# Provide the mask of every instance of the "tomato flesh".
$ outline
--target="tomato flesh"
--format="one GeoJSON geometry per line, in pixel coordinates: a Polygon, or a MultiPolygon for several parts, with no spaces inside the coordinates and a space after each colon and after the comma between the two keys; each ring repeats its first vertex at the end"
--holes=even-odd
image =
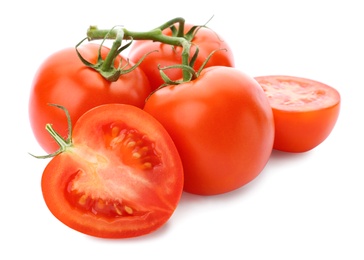
{"type": "Polygon", "coordinates": [[[120,238],[144,235],[157,229],[168,220],[176,208],[182,192],[183,184],[183,171],[180,159],[172,140],[162,126],[153,118],[139,108],[127,105],[103,105],[91,110],[81,117],[75,126],[73,133],[73,147],[52,159],[45,169],[42,179],[42,188],[45,201],[51,212],[63,223],[76,230],[89,235],[108,238],[120,238]]]}
{"type": "Polygon", "coordinates": [[[335,125],[339,114],[340,106],[340,95],[338,91],[328,85],[309,79],[297,77],[289,76],[271,75],[273,76],[263,76],[255,78],[262,87],[267,96],[273,111],[275,126],[275,139],[273,149],[289,152],[305,152],[312,149],[321,143],[328,137],[335,125]]]}

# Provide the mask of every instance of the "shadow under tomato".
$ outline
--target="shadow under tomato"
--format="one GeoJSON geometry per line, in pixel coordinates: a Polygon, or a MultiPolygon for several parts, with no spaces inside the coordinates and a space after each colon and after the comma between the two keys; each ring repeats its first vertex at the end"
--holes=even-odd
{"type": "Polygon", "coordinates": [[[312,150],[305,152],[300,153],[286,152],[273,149],[273,150],[269,159],[268,164],[272,162],[280,162],[296,160],[301,159],[305,157],[310,156],[313,152],[312,150]]]}
{"type": "Polygon", "coordinates": [[[213,195],[201,195],[184,192],[181,198],[178,208],[176,208],[180,210],[180,214],[187,212],[189,212],[185,214],[190,214],[190,210],[194,212],[205,205],[210,205],[215,204],[222,203],[222,205],[228,203],[234,203],[234,201],[239,200],[246,195],[252,190],[254,190],[255,185],[258,185],[260,176],[259,175],[250,182],[239,188],[225,193],[213,195]]]}

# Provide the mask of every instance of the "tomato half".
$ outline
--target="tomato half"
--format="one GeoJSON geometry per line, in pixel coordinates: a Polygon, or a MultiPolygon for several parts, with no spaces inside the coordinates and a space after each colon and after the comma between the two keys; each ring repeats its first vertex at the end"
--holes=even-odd
{"type": "MultiPolygon", "coordinates": [[[[146,74],[150,82],[152,91],[159,87],[164,83],[159,71],[158,66],[163,67],[174,65],[182,63],[182,47],[178,46],[173,46],[166,44],[149,40],[138,40],[132,45],[129,52],[129,59],[135,63],[141,59],[145,54],[149,53],[140,65],[140,67],[146,74]]],[[[211,29],[201,27],[192,40],[191,52],[191,57],[196,50],[197,45],[199,48],[199,53],[194,65],[194,69],[198,70],[212,52],[216,51],[208,62],[205,67],[215,66],[217,65],[233,67],[234,63],[233,53],[227,42],[223,40],[224,39],[211,29]],[[225,49],[217,52],[220,49],[225,49]]],[[[181,69],[169,69],[164,71],[171,80],[178,80],[183,77],[181,69]]],[[[172,31],[168,28],[163,31],[164,35],[172,36],[172,31]]],[[[186,23],[184,32],[186,33],[191,29],[192,25],[186,23]]]]}
{"type": "Polygon", "coordinates": [[[274,149],[289,152],[305,152],[312,149],[321,143],[328,137],[335,125],[339,115],[340,105],[340,95],[338,91],[328,85],[309,79],[298,77],[273,75],[271,76],[263,76],[255,78],[263,88],[270,102],[273,111],[275,123],[275,134],[274,149]]]}
{"type": "Polygon", "coordinates": [[[73,130],[73,145],[53,158],[45,168],[42,179],[42,188],[44,199],[50,211],[63,223],[73,229],[89,235],[105,238],[120,238],[133,237],[147,234],[161,227],[171,216],[178,204],[183,188],[183,168],[176,148],[172,140],[160,123],[147,113],[135,106],[120,104],[107,104],[92,109],[79,118],[73,130]]]}
{"type": "MultiPolygon", "coordinates": [[[[116,103],[121,103],[134,105],[138,107],[144,107],[145,98],[150,94],[150,87],[149,82],[142,70],[138,68],[131,72],[123,75],[116,82],[111,82],[102,77],[99,72],[85,66],[77,55],[75,48],[66,48],[55,53],[46,59],[40,67],[34,78],[31,89],[29,104],[29,116],[32,130],[38,142],[44,150],[50,153],[54,152],[58,148],[57,144],[43,128],[48,123],[52,123],[55,130],[63,136],[67,136],[67,121],[62,111],[48,105],[50,103],[61,105],[67,108],[71,116],[73,125],[81,115],[90,109],[101,104],[116,103]]],[[[78,49],[82,56],[91,63],[96,63],[100,46],[98,44],[88,43],[80,46],[78,49]]],[[[102,57],[105,58],[110,49],[102,46],[102,57]]],[[[120,60],[116,60],[116,66],[121,62],[127,64],[126,58],[120,56],[120,60]]],[[[129,63],[129,68],[134,63],[129,63]]]]}
{"type": "Polygon", "coordinates": [[[173,139],[178,150],[184,167],[185,179],[184,190],[191,193],[206,195],[220,194],[234,190],[253,180],[264,168],[271,154],[274,135],[274,122],[271,107],[261,87],[253,78],[234,68],[219,66],[205,68],[199,77],[195,80],[174,86],[168,86],[158,90],[147,100],[144,110],[158,119],[167,130],[173,139]]]}

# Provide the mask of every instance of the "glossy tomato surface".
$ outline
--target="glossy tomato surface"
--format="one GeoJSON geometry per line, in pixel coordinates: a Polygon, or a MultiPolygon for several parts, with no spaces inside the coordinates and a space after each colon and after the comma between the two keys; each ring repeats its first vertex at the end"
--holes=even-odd
{"type": "Polygon", "coordinates": [[[234,68],[219,66],[205,68],[196,80],[178,85],[165,87],[155,92],[147,101],[144,110],[157,118],[168,131],[175,143],[183,163],[185,176],[185,183],[184,190],[191,193],[205,195],[211,195],[225,193],[241,187],[254,179],[264,168],[271,154],[274,134],[274,125],[272,111],[268,101],[261,87],[253,78],[234,68]]]}
{"type": "Polygon", "coordinates": [[[321,143],[328,137],[335,125],[339,115],[340,107],[340,95],[337,90],[323,83],[309,79],[297,77],[289,76],[271,75],[273,76],[263,76],[255,78],[263,88],[270,102],[273,111],[275,123],[275,135],[274,148],[278,150],[289,152],[305,152],[312,149],[321,143]]]}
{"type": "MultiPolygon", "coordinates": [[[[149,53],[140,65],[141,68],[149,78],[152,90],[156,89],[164,83],[159,71],[158,66],[162,68],[168,66],[182,64],[182,47],[170,45],[158,42],[154,42],[149,40],[142,40],[140,41],[135,41],[130,50],[129,55],[130,60],[136,63],[138,61],[146,54],[149,53]]],[[[199,53],[194,65],[194,69],[198,70],[212,52],[216,51],[207,63],[205,67],[215,66],[217,65],[233,67],[234,65],[234,60],[233,53],[227,42],[223,40],[223,38],[211,29],[205,28],[200,28],[192,40],[191,57],[196,52],[196,45],[199,49],[199,53]],[[225,49],[218,51],[220,49],[225,49]]],[[[182,77],[182,73],[181,69],[169,69],[164,71],[171,80],[178,80],[182,77]]],[[[186,33],[191,29],[192,25],[186,23],[184,32],[186,33]]],[[[166,35],[172,35],[171,29],[167,28],[162,32],[166,35]]]]}
{"type": "Polygon", "coordinates": [[[88,235],[105,238],[122,238],[139,236],[150,233],[163,225],[171,216],[178,204],[183,188],[183,171],[181,161],[174,143],[166,131],[157,120],[142,110],[134,106],[119,104],[110,104],[97,107],[84,114],[77,122],[73,131],[73,146],[52,159],[44,171],[42,179],[42,188],[44,199],[48,207],[55,217],[71,228],[88,235]]]}
{"type": "MultiPolygon", "coordinates": [[[[116,103],[121,103],[134,105],[138,107],[143,107],[145,99],[150,94],[150,87],[149,82],[142,70],[138,68],[130,73],[123,75],[115,82],[111,82],[102,77],[98,72],[85,66],[77,55],[75,48],[66,48],[55,53],[48,57],[39,68],[34,78],[30,92],[29,109],[29,116],[32,129],[36,139],[43,149],[49,153],[53,152],[59,148],[56,143],[45,130],[44,127],[47,123],[51,123],[56,131],[63,136],[67,136],[67,121],[63,112],[58,109],[47,105],[50,103],[57,104],[66,107],[71,115],[73,125],[81,115],[90,109],[101,104],[116,103]]],[[[96,63],[100,46],[98,44],[89,43],[80,46],[78,49],[82,56],[88,61],[92,63],[96,63]]],[[[102,46],[102,56],[105,58],[109,48],[102,46]]],[[[121,57],[123,64],[127,64],[125,58],[121,57]]]]}

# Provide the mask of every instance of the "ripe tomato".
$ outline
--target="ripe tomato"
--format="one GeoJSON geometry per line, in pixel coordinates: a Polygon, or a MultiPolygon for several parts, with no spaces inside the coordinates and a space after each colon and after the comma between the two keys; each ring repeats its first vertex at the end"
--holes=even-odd
{"type": "Polygon", "coordinates": [[[191,193],[206,195],[221,194],[238,188],[253,180],[264,168],[271,154],[274,135],[274,122],[271,107],[262,89],[254,79],[234,68],[221,66],[205,68],[198,78],[189,82],[174,86],[168,86],[158,90],[147,100],[144,110],[158,119],[167,130],[173,139],[178,150],[184,167],[185,179],[184,190],[191,193]]]}
{"type": "MultiPolygon", "coordinates": [[[[54,152],[58,147],[56,143],[44,129],[44,126],[48,123],[52,123],[56,131],[63,136],[67,136],[67,120],[62,112],[48,105],[50,103],[62,105],[68,109],[74,124],[79,117],[88,110],[98,105],[110,103],[122,103],[134,105],[140,107],[144,106],[145,98],[150,94],[150,87],[149,82],[142,70],[138,68],[130,73],[122,75],[116,82],[110,82],[102,77],[98,72],[85,66],[77,55],[75,48],[67,48],[53,54],[44,61],[34,78],[30,94],[29,107],[29,114],[31,126],[34,134],[41,147],[49,153],[54,152]]],[[[82,56],[91,63],[97,63],[99,44],[83,44],[78,49],[82,56]]],[[[109,50],[109,48],[102,46],[102,56],[105,57],[109,50]]],[[[125,58],[121,57],[123,64],[127,64],[125,58]]]]}
{"type": "Polygon", "coordinates": [[[65,151],[55,156],[49,163],[44,171],[41,182],[44,199],[50,211],[63,223],[73,229],[92,236],[107,238],[121,238],[139,236],[152,232],[163,225],[170,217],[178,204],[183,188],[183,168],[176,148],[172,140],[160,123],[147,113],[134,106],[122,104],[109,104],[99,106],[90,110],[80,117],[73,130],[73,145],[67,147],[65,151]]]}
{"type": "Polygon", "coordinates": [[[289,152],[304,152],[312,149],[324,141],[330,134],[338,118],[340,107],[340,96],[337,90],[323,83],[308,79],[290,76],[263,76],[255,78],[260,84],[264,90],[270,102],[273,111],[275,123],[275,134],[274,149],[289,152]]]}
{"type": "MultiPolygon", "coordinates": [[[[166,44],[149,40],[139,40],[132,45],[129,52],[129,57],[131,61],[136,62],[140,60],[145,54],[149,53],[140,65],[140,67],[150,80],[151,88],[153,91],[164,83],[159,71],[158,66],[164,67],[183,63],[182,62],[182,47],[178,46],[173,46],[166,44]],[[151,52],[156,50],[159,52],[151,52]]],[[[228,44],[217,33],[210,29],[204,28],[200,28],[192,40],[191,55],[192,56],[196,50],[197,45],[199,48],[199,53],[194,65],[194,69],[198,70],[211,53],[219,49],[225,49],[214,53],[208,62],[205,67],[215,66],[217,65],[234,67],[234,60],[232,51],[228,44]]],[[[164,71],[171,80],[179,80],[182,76],[182,69],[169,69],[164,71]]],[[[172,36],[172,31],[168,28],[163,31],[164,35],[172,36]]],[[[191,29],[192,25],[186,23],[184,32],[186,33],[191,29]]]]}

